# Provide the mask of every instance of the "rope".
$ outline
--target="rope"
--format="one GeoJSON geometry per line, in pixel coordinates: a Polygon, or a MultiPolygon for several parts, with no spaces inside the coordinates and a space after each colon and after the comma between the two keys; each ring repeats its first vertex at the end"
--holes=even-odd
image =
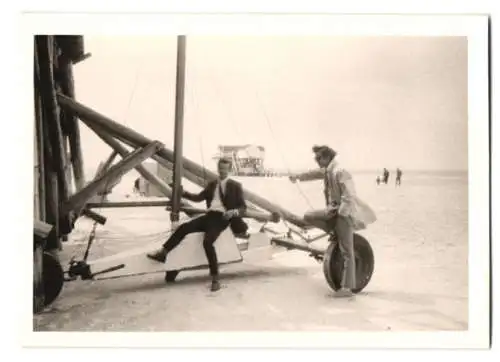
{"type": "MultiPolygon", "coordinates": [[[[234,130],[240,140],[242,139],[241,135],[237,127],[231,112],[229,111],[229,107],[226,108],[226,105],[222,101],[222,93],[220,89],[216,84],[212,77],[210,77],[210,82],[212,86],[216,91],[220,102],[227,115],[234,130]]],[[[277,139],[271,126],[269,118],[262,104],[258,95],[257,91],[255,91],[256,96],[259,105],[265,118],[268,127],[274,140],[278,145],[279,152],[283,162],[289,174],[291,173],[291,169],[285,159],[281,148],[276,140],[277,139]]],[[[309,199],[297,183],[295,183],[295,186],[311,210],[313,207],[309,199]]],[[[281,219],[283,222],[284,226],[288,229],[290,234],[291,227],[286,221],[284,217],[280,214],[281,219]]],[[[250,156],[249,151],[245,149],[248,158],[250,156]]],[[[260,227],[262,228],[266,225],[265,224],[260,227]]]]}
{"type": "MultiPolygon", "coordinates": [[[[275,143],[278,145],[278,150],[279,152],[286,169],[287,169],[288,174],[292,174],[291,169],[286,161],[280,145],[276,140],[277,140],[277,138],[271,126],[269,118],[263,106],[259,96],[258,97],[258,92],[256,89],[255,93],[258,103],[261,109],[267,124],[275,143]]],[[[310,209],[314,209],[309,199],[306,194],[305,194],[297,182],[295,185],[297,189],[301,195],[308,205],[310,209]]]]}
{"type": "MultiPolygon", "coordinates": [[[[240,142],[243,138],[237,126],[233,116],[229,109],[229,106],[225,107],[227,106],[222,101],[222,93],[219,87],[214,85],[216,85],[216,83],[211,76],[210,81],[216,91],[218,96],[217,98],[219,101],[226,114],[230,121],[230,123],[240,142]]],[[[243,149],[246,154],[248,158],[250,158],[250,154],[247,149],[243,149]]]]}
{"type": "MultiPolygon", "coordinates": [[[[128,123],[128,116],[130,112],[131,106],[136,92],[139,76],[141,66],[139,64],[136,69],[134,82],[131,94],[130,95],[124,116],[124,124],[127,125],[128,123]]],[[[90,249],[96,235],[96,231],[98,223],[99,222],[95,221],[94,222],[87,238],[88,240],[86,250],[85,249],[83,260],[87,259],[90,252],[90,249]]],[[[105,184],[103,193],[101,197],[100,204],[103,203],[106,195],[106,191],[109,186],[111,182],[111,178],[105,184]]],[[[102,209],[102,205],[99,209],[99,213],[102,209]]],[[[73,254],[72,261],[76,257],[73,254]]]]}
{"type": "Polygon", "coordinates": [[[129,98],[126,110],[124,116],[124,125],[128,125],[128,117],[130,113],[129,112],[131,108],[131,105],[135,95],[138,83],[139,75],[141,66],[139,64],[136,69],[134,83],[131,94],[129,98]]]}

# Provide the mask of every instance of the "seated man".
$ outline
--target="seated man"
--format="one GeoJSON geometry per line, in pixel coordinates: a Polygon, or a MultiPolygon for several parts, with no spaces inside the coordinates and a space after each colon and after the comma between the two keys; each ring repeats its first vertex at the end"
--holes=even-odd
{"type": "Polygon", "coordinates": [[[328,146],[313,146],[316,161],[320,168],[306,173],[290,176],[291,182],[324,179],[324,190],[326,202],[326,209],[311,211],[305,214],[304,219],[313,225],[325,231],[334,229],[338,237],[340,249],[344,263],[344,271],[341,284],[341,288],[337,295],[341,297],[352,296],[352,290],[356,284],[353,236],[354,230],[360,230],[376,220],[374,212],[356,196],[353,180],[351,174],[340,167],[335,159],[336,152],[328,146]]]}
{"type": "Polygon", "coordinates": [[[218,163],[218,170],[219,178],[211,182],[198,194],[194,194],[187,192],[182,192],[182,196],[187,199],[196,202],[206,201],[208,212],[185,223],[180,225],[163,245],[161,249],[152,254],[148,254],[148,257],[159,262],[165,262],[168,253],[176,247],[183,240],[185,236],[191,233],[200,232],[204,233],[203,245],[208,261],[210,274],[212,278],[211,290],[216,291],[220,289],[218,264],[214,243],[222,232],[229,226],[234,234],[244,234],[248,230],[248,226],[240,216],[246,211],[246,204],[243,195],[243,190],[240,183],[228,178],[231,165],[230,161],[225,159],[220,159],[218,163]]]}

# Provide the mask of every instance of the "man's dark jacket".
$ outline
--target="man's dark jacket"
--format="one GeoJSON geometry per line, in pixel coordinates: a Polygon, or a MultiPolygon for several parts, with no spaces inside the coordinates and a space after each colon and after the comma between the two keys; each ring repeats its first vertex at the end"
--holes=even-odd
{"type": "MultiPolygon", "coordinates": [[[[198,194],[194,194],[183,190],[182,197],[195,202],[206,201],[207,208],[210,208],[213,200],[215,191],[222,193],[221,197],[222,203],[227,210],[235,209],[239,210],[241,216],[245,212],[247,207],[244,198],[242,187],[240,183],[232,179],[228,179],[225,186],[225,190],[223,194],[218,186],[217,180],[210,181],[206,187],[198,194]]],[[[233,217],[230,222],[230,227],[234,234],[243,234],[247,232],[248,226],[241,217],[233,217]]]]}

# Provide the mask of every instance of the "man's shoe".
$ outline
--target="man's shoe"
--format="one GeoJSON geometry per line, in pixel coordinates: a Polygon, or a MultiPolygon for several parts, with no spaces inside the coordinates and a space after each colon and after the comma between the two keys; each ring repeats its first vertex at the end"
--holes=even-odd
{"type": "Polygon", "coordinates": [[[164,263],[166,259],[166,250],[163,248],[161,248],[161,249],[153,253],[149,253],[148,252],[147,257],[158,262],[164,263]]]}
{"type": "Polygon", "coordinates": [[[216,280],[213,280],[211,284],[211,286],[210,290],[213,292],[217,291],[222,288],[221,287],[220,282],[216,280]]]}
{"type": "Polygon", "coordinates": [[[335,293],[335,297],[342,298],[349,298],[354,296],[354,294],[351,290],[346,288],[343,288],[341,289],[335,293]]]}

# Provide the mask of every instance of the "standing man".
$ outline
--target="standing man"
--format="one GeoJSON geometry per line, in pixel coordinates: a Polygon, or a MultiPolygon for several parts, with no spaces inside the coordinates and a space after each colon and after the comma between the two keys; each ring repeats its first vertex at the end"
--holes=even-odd
{"type": "Polygon", "coordinates": [[[385,168],[384,167],[383,174],[383,181],[386,185],[387,184],[389,179],[389,174],[390,176],[389,171],[385,168]]]}
{"type": "Polygon", "coordinates": [[[241,184],[228,178],[229,172],[231,168],[231,162],[225,158],[218,161],[218,179],[211,181],[198,195],[183,191],[181,196],[194,202],[205,201],[209,212],[180,225],[158,251],[152,254],[146,255],[150,258],[159,262],[165,262],[168,253],[181,243],[185,236],[191,233],[200,232],[204,233],[203,245],[209,265],[209,271],[212,278],[211,291],[216,291],[220,289],[218,261],[215,249],[213,245],[221,233],[229,226],[234,234],[243,234],[248,230],[248,226],[241,217],[246,210],[246,204],[244,200],[243,191],[241,184]]]}
{"type": "Polygon", "coordinates": [[[370,207],[359,199],[356,195],[354,184],[351,174],[340,167],[335,159],[337,153],[328,146],[314,146],[312,150],[315,155],[315,159],[320,168],[305,173],[290,176],[291,182],[324,179],[324,190],[327,208],[308,212],[304,216],[305,220],[315,226],[324,230],[330,230],[334,229],[338,237],[340,250],[344,261],[341,289],[335,294],[340,297],[349,297],[353,295],[352,290],[356,286],[355,263],[353,239],[354,231],[364,229],[369,224],[376,220],[375,214],[370,207]]]}
{"type": "Polygon", "coordinates": [[[396,186],[400,186],[401,184],[401,182],[402,172],[400,168],[397,168],[396,173],[396,186]]]}

